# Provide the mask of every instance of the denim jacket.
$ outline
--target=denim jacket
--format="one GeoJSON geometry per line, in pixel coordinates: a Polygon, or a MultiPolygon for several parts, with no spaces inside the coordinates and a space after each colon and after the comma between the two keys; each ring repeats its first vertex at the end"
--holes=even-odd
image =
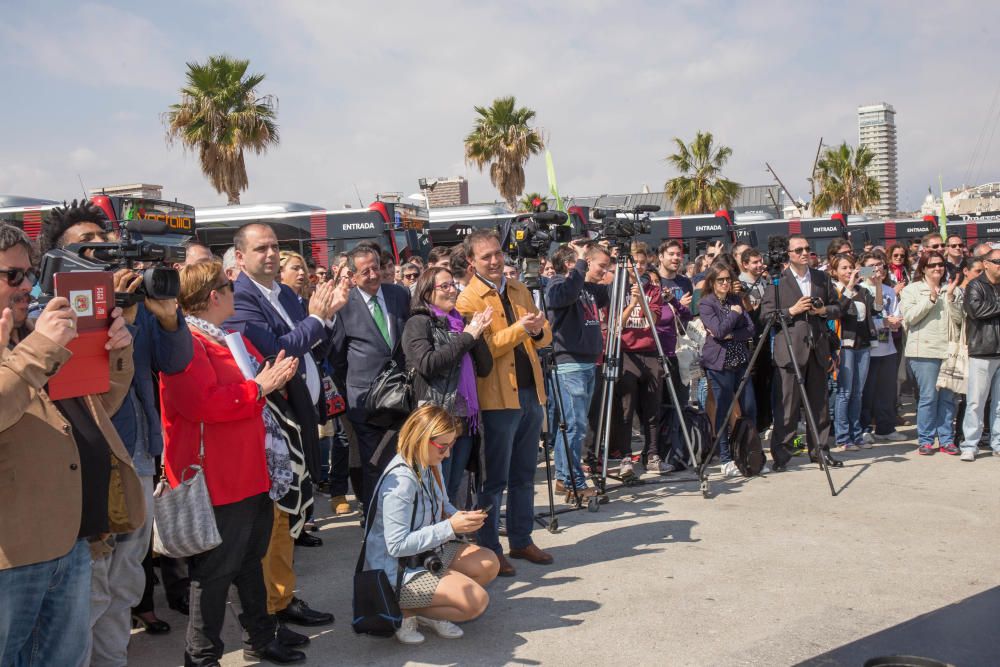
{"type": "MultiPolygon", "coordinates": [[[[368,536],[365,557],[365,569],[382,569],[394,587],[397,579],[398,560],[440,547],[456,537],[454,531],[447,517],[457,511],[448,500],[447,494],[427,468],[421,471],[421,482],[401,456],[396,455],[389,463],[379,482],[380,486],[377,490],[377,507],[374,517],[370,516],[371,530],[368,536]],[[415,501],[417,505],[415,517],[413,510],[415,501]]],[[[405,568],[403,581],[407,583],[414,575],[427,570],[421,568],[405,568]]]]}

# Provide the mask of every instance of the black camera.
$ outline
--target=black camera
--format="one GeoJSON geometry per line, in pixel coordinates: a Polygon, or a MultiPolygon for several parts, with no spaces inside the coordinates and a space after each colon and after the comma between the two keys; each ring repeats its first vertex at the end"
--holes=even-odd
{"type": "Polygon", "coordinates": [[[417,569],[421,567],[426,569],[430,572],[436,574],[440,573],[444,567],[443,563],[438,553],[434,550],[430,550],[408,557],[407,564],[408,568],[417,569]]]}
{"type": "Polygon", "coordinates": [[[815,309],[819,309],[824,307],[824,303],[823,300],[817,297],[811,297],[810,302],[811,306],[815,309]]]}
{"type": "Polygon", "coordinates": [[[511,222],[509,228],[502,232],[502,245],[510,255],[516,258],[521,272],[521,279],[529,289],[537,289],[539,282],[540,257],[547,257],[553,244],[568,243],[572,238],[572,227],[564,224],[568,219],[567,214],[560,211],[541,211],[535,213],[520,215],[511,222]]]}
{"type": "Polygon", "coordinates": [[[43,256],[41,264],[41,289],[43,298],[53,296],[54,274],[81,271],[115,271],[122,268],[132,269],[138,263],[159,265],[141,269],[142,283],[134,294],[116,293],[116,306],[127,307],[147,298],[158,300],[176,298],[180,291],[179,273],[173,268],[173,263],[182,263],[186,256],[186,249],[181,243],[189,237],[166,233],[166,226],[162,222],[147,220],[131,220],[121,230],[121,239],[117,242],[103,242],[72,244],[65,247],[51,250],[43,256]]]}
{"type": "Polygon", "coordinates": [[[768,275],[773,278],[779,276],[784,267],[788,262],[788,239],[784,236],[769,236],[768,240],[767,251],[765,258],[765,265],[768,275]]]}
{"type": "Polygon", "coordinates": [[[599,221],[588,224],[588,231],[597,232],[597,240],[607,239],[613,243],[624,243],[629,241],[637,235],[649,234],[651,230],[651,222],[648,214],[660,210],[660,206],[650,205],[639,205],[630,210],[608,209],[595,209],[591,215],[599,221]]]}

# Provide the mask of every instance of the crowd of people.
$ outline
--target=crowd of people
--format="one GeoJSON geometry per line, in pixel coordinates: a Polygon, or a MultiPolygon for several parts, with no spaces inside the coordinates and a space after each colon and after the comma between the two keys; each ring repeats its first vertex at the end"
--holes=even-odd
{"type": "MultiPolygon", "coordinates": [[[[85,202],[54,209],[36,245],[15,227],[0,224],[0,444],[0,517],[0,665],[125,665],[132,627],[157,635],[171,631],[153,606],[155,565],[169,606],[188,616],[185,665],[219,665],[224,648],[221,636],[227,602],[237,606],[246,657],[284,664],[304,661],[309,637],[288,626],[329,626],[334,614],[314,609],[296,594],[295,547],[322,547],[313,518],[317,498],[327,497],[334,516],[357,515],[367,536],[363,565],[386,573],[404,613],[397,640],[420,644],[427,629],[444,638],[461,638],[461,625],[486,611],[492,579],[517,576],[514,560],[544,566],[554,562],[532,539],[540,446],[553,449],[556,490],[574,503],[604,493],[595,479],[609,473],[627,482],[645,475],[670,475],[696,465],[681,433],[701,409],[718,434],[720,475],[740,476],[725,407],[753,425],[771,451],[768,473],[782,473],[797,454],[838,468],[845,453],[903,440],[900,395],[910,393],[916,405],[917,452],[976,460],[984,436],[996,456],[1000,447],[1000,249],[929,233],[914,246],[866,247],[859,256],[848,243],[832,243],[824,261],[804,236],[790,236],[778,257],[745,245],[712,245],[695,262],[685,262],[683,242],[610,244],[582,239],[552,249],[529,287],[494,231],[474,231],[462,244],[397,264],[376,242],[362,242],[327,268],[285,249],[267,224],[244,225],[221,257],[194,241],[188,245],[177,299],[151,299],[111,312],[106,346],[111,382],[106,393],[52,401],[47,383],[71,357],[67,347],[78,334],[74,307],[60,296],[33,306],[40,251],[109,238],[113,231],[102,211],[85,202]],[[154,488],[158,476],[175,488],[194,463],[201,464],[222,543],[188,559],[172,559],[152,551],[154,488]],[[374,382],[393,364],[411,370],[416,409],[405,420],[387,421],[367,403],[374,382]],[[601,391],[607,335],[620,330],[621,357],[608,416],[601,391]],[[612,280],[625,252],[635,261],[621,312],[612,312],[612,280]],[[595,433],[603,421],[610,430],[607,471],[595,433]],[[44,504],[46,522],[34,520],[44,504]]],[[[116,292],[135,292],[142,281],[123,268],[114,275],[116,292]]]]}

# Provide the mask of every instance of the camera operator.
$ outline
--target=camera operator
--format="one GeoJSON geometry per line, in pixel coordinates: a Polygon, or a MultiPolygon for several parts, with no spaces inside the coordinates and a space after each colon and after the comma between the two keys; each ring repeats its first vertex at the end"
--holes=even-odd
{"type": "Polygon", "coordinates": [[[604,250],[589,248],[585,239],[559,247],[551,260],[556,273],[548,282],[545,292],[547,314],[553,330],[553,343],[563,415],[567,428],[566,434],[572,459],[568,462],[562,438],[557,432],[556,400],[550,399],[548,404],[549,428],[554,441],[556,474],[560,489],[567,491],[567,503],[573,499],[569,470],[571,465],[577,491],[582,498],[593,496],[596,490],[586,487],[581,458],[582,450],[588,427],[588,413],[596,382],[596,363],[604,350],[599,309],[609,307],[610,297],[607,286],[585,281],[593,258],[606,258],[604,250]]]}
{"type": "Polygon", "coordinates": [[[828,443],[830,424],[827,396],[827,373],[833,357],[827,320],[840,318],[840,308],[829,275],[809,267],[810,242],[802,235],[792,235],[787,240],[788,266],[765,291],[760,311],[763,317],[780,315],[783,319],[791,341],[791,356],[782,332],[777,328],[773,349],[778,395],[775,405],[774,426],[771,437],[772,471],[784,471],[791,456],[791,449],[801,408],[801,397],[797,385],[793,362],[802,373],[809,407],[816,421],[818,442],[814,441],[811,429],[808,435],[811,460],[816,462],[821,447],[828,466],[841,467],[843,463],[830,456],[828,443]]]}
{"type": "MultiPolygon", "coordinates": [[[[125,308],[122,313],[133,339],[133,362],[135,370],[128,393],[121,407],[112,417],[112,422],[132,460],[141,481],[147,507],[151,507],[156,473],[156,458],[162,454],[163,444],[154,374],[160,372],[171,374],[183,372],[192,358],[192,338],[174,299],[160,300],[148,298],[125,308]]],[[[131,609],[142,599],[146,575],[143,565],[152,533],[152,514],[150,511],[143,526],[133,533],[116,537],[111,554],[93,560],[91,603],[91,623],[93,639],[90,661],[92,665],[118,665],[127,662],[127,648],[131,630],[131,609]]],[[[92,242],[105,238],[110,223],[101,209],[91,203],[74,204],[70,206],[54,208],[41,230],[45,245],[54,248],[62,248],[73,243],[92,242]]],[[[143,283],[142,275],[129,269],[120,269],[114,273],[115,292],[133,294],[143,283]]],[[[139,621],[152,632],[166,632],[170,627],[147,611],[139,621]]]]}
{"type": "Polygon", "coordinates": [[[65,297],[49,300],[30,333],[10,348],[9,337],[14,324],[13,312],[7,305],[13,297],[27,295],[36,280],[30,261],[31,243],[21,230],[0,223],[0,360],[0,444],[7,472],[2,485],[5,501],[0,532],[0,660],[5,664],[78,665],[89,650],[91,621],[91,557],[103,552],[112,534],[130,533],[142,527],[146,512],[141,484],[130,457],[109,419],[126,397],[133,376],[132,339],[120,309],[114,308],[105,349],[109,352],[110,386],[108,393],[52,401],[46,393],[47,382],[72,355],[66,347],[77,336],[76,315],[65,297]]]}

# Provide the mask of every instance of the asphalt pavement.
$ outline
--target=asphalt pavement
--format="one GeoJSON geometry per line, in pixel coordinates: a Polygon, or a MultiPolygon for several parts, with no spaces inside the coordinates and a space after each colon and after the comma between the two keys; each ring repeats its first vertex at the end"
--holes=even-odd
{"type": "MultiPolygon", "coordinates": [[[[692,475],[645,476],[656,483],[610,491],[611,501],[594,514],[585,510],[560,515],[557,534],[538,527],[533,539],[556,559],[550,567],[515,561],[517,577],[496,580],[489,588],[492,603],[483,617],[464,626],[465,637],[456,641],[430,636],[422,646],[406,647],[393,640],[354,636],[350,628],[352,575],[361,536],[357,518],[332,518],[324,500],[318,504],[322,548],[296,548],[299,595],[314,608],[336,614],[333,627],[309,630],[308,665],[654,665],[863,665],[868,658],[898,654],[921,655],[964,667],[1000,664],[1000,567],[1000,457],[984,452],[971,464],[946,455],[917,456],[913,440],[840,455],[847,466],[832,471],[837,497],[832,497],[822,471],[798,456],[786,472],[750,479],[712,477],[709,499],[703,497],[692,475]]],[[[167,608],[158,587],[158,613],[175,628],[165,637],[133,633],[129,663],[149,667],[182,665],[185,618],[167,608]]],[[[224,666],[245,665],[235,613],[231,609],[226,625],[224,666]]],[[[544,466],[538,467],[536,508],[545,510],[544,466]]]]}

